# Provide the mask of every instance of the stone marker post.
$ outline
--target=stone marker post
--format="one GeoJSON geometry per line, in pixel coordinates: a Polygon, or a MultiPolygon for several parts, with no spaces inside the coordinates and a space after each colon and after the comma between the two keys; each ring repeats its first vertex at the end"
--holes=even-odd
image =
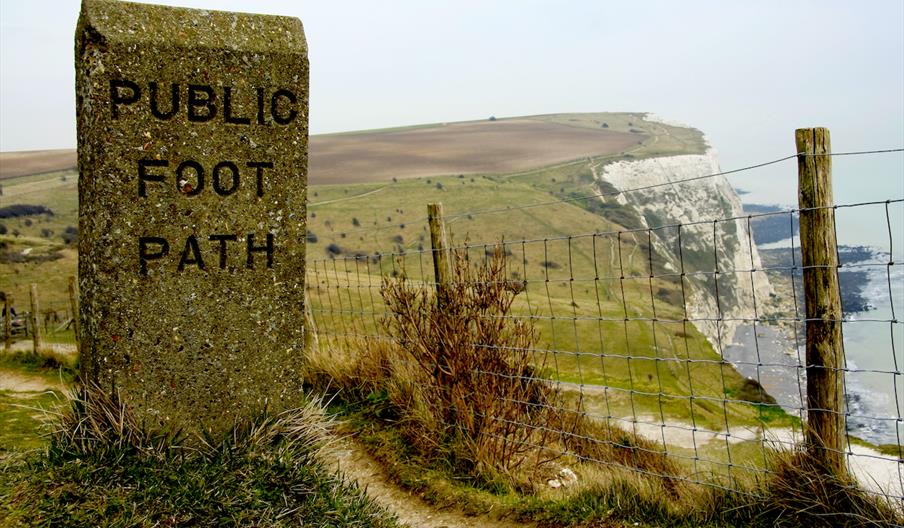
{"type": "Polygon", "coordinates": [[[76,85],[79,159],[79,277],[83,378],[111,390],[115,388],[145,422],[222,433],[237,419],[263,408],[278,411],[298,404],[301,391],[300,367],[304,343],[303,314],[308,116],[308,60],[301,21],[293,18],[174,8],[106,0],[83,0],[76,36],[76,85]]]}

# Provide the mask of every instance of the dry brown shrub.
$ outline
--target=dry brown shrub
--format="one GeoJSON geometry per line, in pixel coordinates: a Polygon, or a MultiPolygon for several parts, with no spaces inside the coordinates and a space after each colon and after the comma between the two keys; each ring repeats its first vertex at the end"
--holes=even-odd
{"type": "Polygon", "coordinates": [[[404,274],[395,278],[384,278],[382,295],[390,313],[383,322],[385,330],[398,346],[402,357],[415,368],[407,373],[410,398],[439,430],[421,426],[418,444],[436,444],[437,437],[453,448],[456,459],[470,470],[485,474],[499,472],[510,477],[529,460],[533,467],[557,456],[541,452],[557,439],[559,401],[556,392],[535,374],[545,367],[545,357],[535,357],[536,330],[528,322],[509,317],[514,299],[523,289],[522,283],[506,279],[505,253],[499,249],[489,258],[472,264],[465,250],[452,250],[451,280],[438,296],[429,288],[409,282],[404,274]]]}

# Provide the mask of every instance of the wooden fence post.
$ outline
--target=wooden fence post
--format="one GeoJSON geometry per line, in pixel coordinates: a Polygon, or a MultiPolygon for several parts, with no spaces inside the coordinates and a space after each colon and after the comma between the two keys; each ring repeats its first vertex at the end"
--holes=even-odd
{"type": "Polygon", "coordinates": [[[428,206],[428,218],[431,240],[431,244],[438,301],[442,305],[445,301],[445,290],[451,279],[451,271],[449,259],[448,248],[445,226],[443,218],[443,207],[441,203],[430,203],[428,206]]]}
{"type": "Polygon", "coordinates": [[[806,324],[807,423],[805,437],[808,454],[823,465],[826,470],[838,474],[846,471],[844,441],[845,437],[844,354],[841,330],[842,311],[837,270],[838,265],[831,177],[831,150],[829,129],[824,128],[796,129],[796,142],[798,157],[798,182],[800,217],[800,241],[803,271],[806,324]]]}
{"type": "Polygon", "coordinates": [[[39,306],[38,297],[37,284],[32,283],[30,289],[30,305],[31,309],[30,318],[32,329],[32,335],[34,352],[37,353],[43,348],[41,336],[41,332],[38,319],[39,306]]]}
{"type": "Polygon", "coordinates": [[[81,353],[80,331],[79,302],[75,277],[70,276],[68,282],[68,289],[70,305],[70,309],[72,314],[72,319],[77,353],[81,353]]]}
{"type": "Polygon", "coordinates": [[[8,352],[11,350],[12,342],[12,312],[11,314],[12,304],[10,296],[8,293],[4,295],[4,343],[5,351],[8,352]]]}

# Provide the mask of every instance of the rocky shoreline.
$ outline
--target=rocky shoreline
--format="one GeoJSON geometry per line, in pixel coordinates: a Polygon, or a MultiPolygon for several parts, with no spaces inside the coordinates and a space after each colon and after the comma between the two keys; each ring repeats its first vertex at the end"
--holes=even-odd
{"type": "MultiPolygon", "coordinates": [[[[802,310],[803,295],[800,269],[801,263],[799,240],[799,222],[798,215],[781,206],[758,204],[743,204],[744,211],[749,214],[762,215],[751,218],[750,225],[764,268],[777,278],[790,281],[794,272],[794,283],[799,303],[799,310],[802,310]]],[[[870,279],[866,269],[859,267],[845,269],[846,266],[859,266],[865,264],[880,264],[889,260],[888,254],[867,246],[857,246],[841,245],[838,249],[839,262],[842,267],[838,270],[843,310],[846,316],[870,310],[876,307],[870,301],[866,292],[870,279]]]]}

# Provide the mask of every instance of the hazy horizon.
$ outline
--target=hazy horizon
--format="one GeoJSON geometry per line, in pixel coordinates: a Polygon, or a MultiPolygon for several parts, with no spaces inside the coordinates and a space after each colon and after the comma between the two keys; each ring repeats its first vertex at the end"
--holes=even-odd
{"type": "MultiPolygon", "coordinates": [[[[794,128],[823,125],[831,129],[835,152],[904,147],[904,4],[898,1],[846,2],[761,2],[753,4],[706,2],[651,2],[642,4],[585,2],[558,4],[541,1],[515,2],[328,2],[165,0],[156,3],[189,7],[298,16],[304,24],[311,61],[311,134],[547,113],[619,111],[647,112],[703,130],[726,170],[751,165],[794,154],[794,128]]],[[[73,42],[79,2],[38,0],[26,3],[0,2],[0,151],[75,148],[73,42]]],[[[904,196],[904,154],[836,159],[836,198],[842,203],[904,196]]],[[[733,176],[732,184],[751,192],[750,200],[772,203],[794,203],[796,171],[793,161],[733,176]]]]}

